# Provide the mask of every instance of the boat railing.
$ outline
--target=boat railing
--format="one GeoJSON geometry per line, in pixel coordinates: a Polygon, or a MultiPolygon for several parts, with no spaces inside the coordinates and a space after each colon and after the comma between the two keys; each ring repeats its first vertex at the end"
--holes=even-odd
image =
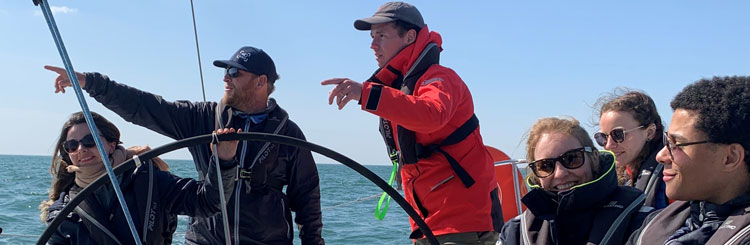
{"type": "MultiPolygon", "coordinates": [[[[522,198],[520,188],[521,188],[519,184],[518,173],[520,173],[524,180],[526,177],[526,168],[528,165],[528,161],[525,159],[510,159],[508,160],[498,161],[494,163],[494,166],[511,165],[512,169],[512,174],[514,189],[514,197],[516,204],[517,209],[517,213],[520,214],[524,211],[522,209],[521,198],[522,198]]],[[[522,188],[526,188],[526,192],[528,192],[528,187],[525,183],[522,188]]]]}

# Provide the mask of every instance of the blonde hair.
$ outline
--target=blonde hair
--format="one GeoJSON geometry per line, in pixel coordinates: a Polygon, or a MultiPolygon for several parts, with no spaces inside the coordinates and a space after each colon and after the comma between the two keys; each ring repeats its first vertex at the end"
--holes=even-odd
{"type": "MultiPolygon", "coordinates": [[[[592,149],[596,149],[592,140],[591,139],[585,129],[581,127],[579,121],[572,117],[568,118],[549,117],[540,119],[533,125],[529,132],[526,147],[527,152],[526,157],[529,162],[537,160],[534,155],[538,143],[542,135],[548,133],[559,133],[572,136],[577,139],[580,144],[584,147],[589,147],[592,149]]],[[[597,150],[592,153],[588,153],[592,162],[592,171],[594,176],[598,175],[599,169],[597,150]]],[[[540,184],[539,178],[532,174],[529,174],[529,183],[536,185],[540,184]]],[[[526,173],[530,173],[532,172],[529,168],[526,173]]]]}

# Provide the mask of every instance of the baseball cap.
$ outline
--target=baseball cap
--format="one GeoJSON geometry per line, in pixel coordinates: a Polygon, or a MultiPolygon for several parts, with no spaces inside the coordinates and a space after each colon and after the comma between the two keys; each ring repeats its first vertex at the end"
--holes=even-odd
{"type": "Polygon", "coordinates": [[[269,81],[274,82],[279,78],[278,74],[276,72],[275,64],[269,55],[261,49],[249,46],[246,46],[241,48],[231,56],[229,60],[216,60],[213,62],[214,66],[223,68],[234,67],[259,75],[266,75],[269,81]]]}
{"type": "Polygon", "coordinates": [[[399,20],[415,25],[420,28],[424,27],[424,22],[420,13],[416,7],[408,3],[402,2],[388,2],[379,7],[377,11],[370,17],[359,19],[354,22],[354,27],[358,30],[370,30],[372,24],[379,24],[399,20]]]}

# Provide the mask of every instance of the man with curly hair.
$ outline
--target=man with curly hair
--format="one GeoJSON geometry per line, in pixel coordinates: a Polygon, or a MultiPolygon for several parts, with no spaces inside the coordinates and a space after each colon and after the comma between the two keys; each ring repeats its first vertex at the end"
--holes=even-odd
{"type": "Polygon", "coordinates": [[[677,200],[662,210],[652,213],[638,230],[630,238],[628,244],[747,244],[750,240],[750,132],[750,77],[734,76],[700,80],[684,88],[670,103],[674,112],[668,132],[664,133],[664,148],[657,154],[657,160],[664,165],[663,179],[666,184],[666,194],[670,199],[677,200]]]}

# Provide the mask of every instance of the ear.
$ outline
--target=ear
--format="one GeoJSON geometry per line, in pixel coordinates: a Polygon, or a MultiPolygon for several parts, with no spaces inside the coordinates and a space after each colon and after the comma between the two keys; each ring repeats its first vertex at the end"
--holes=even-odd
{"type": "Polygon", "coordinates": [[[257,79],[258,81],[256,86],[260,88],[266,85],[268,79],[266,75],[261,75],[257,77],[257,79]]]}
{"type": "Polygon", "coordinates": [[[116,142],[107,142],[105,143],[109,146],[109,150],[108,154],[111,155],[113,154],[116,148],[117,144],[116,142]]]}
{"type": "Polygon", "coordinates": [[[647,139],[651,140],[655,139],[656,135],[656,127],[654,123],[652,123],[646,128],[647,132],[647,139]]]}
{"type": "Polygon", "coordinates": [[[742,167],[747,166],[745,163],[745,150],[742,145],[737,143],[733,143],[728,145],[727,154],[725,158],[725,162],[724,163],[726,171],[737,171],[741,170],[746,172],[747,170],[742,167]]]}
{"type": "Polygon", "coordinates": [[[412,29],[411,29],[407,31],[406,35],[407,45],[414,43],[416,40],[417,34],[416,30],[412,29]]]}

